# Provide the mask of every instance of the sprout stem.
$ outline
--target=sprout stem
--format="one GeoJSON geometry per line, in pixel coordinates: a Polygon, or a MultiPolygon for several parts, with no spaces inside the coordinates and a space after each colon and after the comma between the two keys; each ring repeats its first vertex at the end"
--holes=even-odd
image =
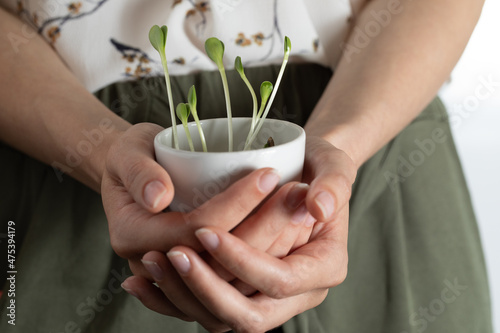
{"type": "Polygon", "coordinates": [[[190,149],[193,153],[195,151],[191,135],[190,136],[190,132],[188,128],[188,122],[183,120],[182,122],[184,129],[186,133],[186,135],[190,149]]]}
{"type": "Polygon", "coordinates": [[[191,113],[192,114],[197,126],[200,137],[201,143],[202,143],[203,151],[205,152],[209,151],[207,149],[206,142],[202,127],[198,117],[197,110],[196,105],[197,107],[197,98],[195,86],[194,85],[189,89],[188,96],[188,106],[191,113]]]}
{"type": "Polygon", "coordinates": [[[170,80],[167,63],[165,52],[163,51],[164,52],[160,52],[160,54],[162,65],[164,70],[167,93],[167,94],[169,105],[171,118],[172,128],[173,133],[174,145],[176,149],[179,149],[179,147],[177,129],[175,115],[174,116],[175,111],[174,107],[170,80]]]}
{"type": "Polygon", "coordinates": [[[196,123],[200,137],[201,142],[203,149],[204,152],[208,152],[205,138],[204,134],[199,118],[197,114],[196,108],[193,108],[191,105],[191,112],[196,123]]]}
{"type": "Polygon", "coordinates": [[[241,76],[243,80],[247,86],[251,94],[253,102],[253,106],[252,121],[250,132],[253,132],[254,129],[257,121],[257,111],[258,107],[257,98],[254,90],[246,76],[243,74],[241,76]]]}
{"type": "Polygon", "coordinates": [[[253,109],[251,127],[245,143],[246,146],[246,144],[250,138],[255,128],[255,127],[257,120],[257,109],[258,107],[257,102],[257,98],[254,90],[252,86],[247,78],[245,74],[243,65],[241,59],[242,58],[238,56],[235,60],[235,65],[234,67],[236,71],[240,74],[240,76],[246,85],[251,94],[253,102],[253,109]]]}
{"type": "MultiPolygon", "coordinates": [[[[288,57],[286,57],[283,61],[278,77],[274,86],[274,88],[268,102],[264,112],[262,116],[263,117],[258,120],[257,126],[251,137],[247,142],[245,145],[245,150],[249,149],[255,140],[257,136],[257,135],[262,127],[267,116],[269,112],[281,81],[286,66],[288,61],[288,57]]],[[[261,112],[259,110],[259,116],[261,112]]]]}
{"type": "Polygon", "coordinates": [[[190,149],[193,153],[195,151],[194,147],[188,126],[188,121],[190,113],[190,109],[189,104],[183,103],[179,103],[176,110],[177,117],[180,119],[184,128],[190,149]]]}
{"type": "Polygon", "coordinates": [[[220,73],[223,85],[226,103],[227,114],[228,122],[228,150],[229,152],[233,151],[233,138],[232,117],[231,106],[228,85],[223,62],[224,48],[224,44],[218,38],[212,37],[205,41],[205,49],[208,56],[212,61],[214,61],[218,68],[220,73]]]}
{"type": "Polygon", "coordinates": [[[228,150],[229,152],[233,151],[233,135],[232,120],[232,116],[230,98],[228,85],[224,67],[222,66],[218,66],[221,77],[223,84],[224,91],[226,104],[228,123],[228,150]]]}

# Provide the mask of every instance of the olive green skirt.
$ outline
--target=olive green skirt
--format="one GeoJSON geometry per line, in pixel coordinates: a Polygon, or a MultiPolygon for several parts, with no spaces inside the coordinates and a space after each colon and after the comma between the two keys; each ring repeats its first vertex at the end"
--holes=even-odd
{"type": "MultiPolygon", "coordinates": [[[[360,168],[353,192],[350,209],[349,248],[349,271],[345,282],[332,290],[321,305],[293,318],[281,327],[285,333],[362,333],[446,332],[492,333],[488,285],[478,229],[443,105],[437,98],[402,132],[360,168]]],[[[110,246],[107,224],[100,196],[67,176],[2,144],[0,148],[2,178],[0,210],[1,284],[7,279],[7,221],[14,221],[16,230],[15,297],[7,297],[11,280],[3,286],[4,294],[0,302],[0,332],[73,332],[126,333],[205,332],[197,323],[187,323],[152,312],[120,288],[120,283],[130,274],[127,261],[116,256],[110,246]],[[11,299],[15,299],[15,326],[8,324],[11,299]]],[[[95,93],[109,108],[132,123],[152,122],[169,127],[168,105],[162,77],[115,84],[95,93]]],[[[316,65],[295,65],[288,68],[271,112],[272,117],[304,124],[330,78],[331,71],[316,65]]],[[[225,102],[218,72],[211,72],[173,78],[172,83],[175,103],[186,101],[189,87],[196,84],[200,118],[225,117],[225,102]]],[[[250,94],[235,72],[228,72],[234,116],[249,116],[252,108],[250,94]]],[[[279,68],[273,66],[247,69],[247,75],[257,91],[262,80],[274,82],[279,68]]]]}

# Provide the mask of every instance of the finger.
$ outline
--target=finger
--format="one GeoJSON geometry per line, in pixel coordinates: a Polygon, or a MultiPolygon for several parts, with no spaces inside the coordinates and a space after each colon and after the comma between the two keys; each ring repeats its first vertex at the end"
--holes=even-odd
{"type": "Polygon", "coordinates": [[[264,332],[280,325],[295,315],[320,304],[326,296],[327,290],[314,290],[303,294],[280,300],[274,299],[260,293],[249,298],[244,296],[232,286],[221,278],[191,249],[184,247],[176,247],[167,255],[176,268],[185,283],[197,299],[218,318],[236,332],[264,332]]]}
{"type": "Polygon", "coordinates": [[[175,245],[182,244],[201,250],[201,246],[194,235],[195,230],[206,225],[216,225],[226,230],[230,230],[238,224],[258,206],[273,190],[279,181],[279,175],[272,169],[266,168],[257,170],[244,177],[232,185],[225,191],[220,193],[194,211],[189,213],[172,212],[153,214],[141,208],[139,204],[134,202],[125,190],[120,190],[118,184],[113,184],[117,188],[114,192],[114,197],[109,197],[105,204],[110,233],[111,245],[117,254],[126,258],[133,258],[152,249],[160,251],[165,253],[175,245]]]}
{"type": "Polygon", "coordinates": [[[153,283],[141,277],[133,276],[128,278],[122,283],[122,287],[126,292],[139,299],[143,305],[152,310],[161,314],[178,318],[185,321],[194,321],[182,312],[177,309],[168,299],[160,289],[152,284],[153,283]]]}
{"type": "Polygon", "coordinates": [[[249,246],[244,242],[229,233],[214,227],[197,230],[196,235],[207,250],[217,261],[236,277],[267,295],[274,298],[281,298],[299,294],[316,288],[327,288],[337,285],[345,279],[347,268],[347,228],[346,223],[317,223],[313,232],[313,239],[308,243],[281,260],[249,246]]]}
{"type": "Polygon", "coordinates": [[[237,227],[232,233],[248,244],[248,245],[260,250],[265,251],[274,256],[279,257],[286,255],[293,245],[305,221],[308,214],[305,201],[309,187],[307,184],[293,182],[286,184],[275,194],[254,214],[237,227]]]}
{"type": "MultiPolygon", "coordinates": [[[[154,149],[154,136],[163,129],[157,125],[144,123],[135,125],[122,135],[123,136],[110,147],[106,160],[106,168],[109,176],[116,181],[119,185],[123,185],[126,190],[139,205],[151,212],[156,213],[161,211],[166,208],[173,198],[174,190],[172,183],[168,174],[155,160],[154,149]]],[[[112,185],[107,182],[106,186],[112,185]]]]}
{"type": "MultiPolygon", "coordinates": [[[[289,228],[283,231],[283,232],[280,236],[266,252],[271,255],[275,257],[280,258],[284,257],[292,251],[297,248],[307,243],[312,231],[312,224],[304,225],[297,228],[289,228]]],[[[305,219],[307,221],[311,216],[308,212],[305,219]]]]}
{"type": "Polygon", "coordinates": [[[130,269],[133,275],[136,276],[144,278],[151,282],[154,281],[150,273],[145,269],[143,264],[141,260],[139,259],[130,259],[128,260],[130,269]]]}
{"type": "Polygon", "coordinates": [[[291,251],[293,251],[299,247],[300,247],[306,244],[309,240],[314,226],[317,221],[316,220],[312,215],[308,214],[308,215],[306,219],[304,227],[299,234],[294,243],[291,249],[291,251]]]}
{"type": "MultiPolygon", "coordinates": [[[[252,215],[234,229],[232,233],[254,248],[265,251],[274,256],[279,257],[285,256],[290,250],[295,243],[308,214],[305,204],[305,199],[310,185],[295,182],[291,182],[284,185],[270,198],[252,215]]],[[[217,274],[227,281],[232,281],[235,277],[226,270],[215,260],[209,256],[203,256],[203,258],[212,268],[217,274]]],[[[235,285],[239,290],[248,295],[255,291],[236,281],[235,285]]]]}
{"type": "Polygon", "coordinates": [[[280,179],[280,177],[276,170],[269,168],[264,168],[255,171],[232,185],[225,191],[220,193],[196,209],[186,215],[190,223],[202,221],[206,224],[209,221],[217,221],[217,225],[236,227],[235,221],[240,222],[250,214],[276,187],[280,179]]]}
{"type": "Polygon", "coordinates": [[[312,216],[319,221],[331,221],[343,208],[348,202],[351,195],[351,188],[356,176],[356,168],[354,163],[347,154],[331,145],[331,144],[319,138],[312,137],[308,139],[305,161],[305,174],[310,182],[311,187],[306,200],[308,209],[312,216]]]}
{"type": "Polygon", "coordinates": [[[150,272],[158,286],[169,301],[169,303],[174,304],[177,309],[189,317],[195,320],[205,327],[209,327],[211,331],[225,331],[229,328],[219,320],[209,311],[205,307],[192,293],[179,276],[167,258],[165,254],[158,252],[153,251],[146,253],[142,260],[146,269],[150,272]]]}

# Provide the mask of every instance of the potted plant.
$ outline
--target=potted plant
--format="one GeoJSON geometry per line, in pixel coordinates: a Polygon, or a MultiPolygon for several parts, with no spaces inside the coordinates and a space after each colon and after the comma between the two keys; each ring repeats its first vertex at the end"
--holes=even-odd
{"type": "Polygon", "coordinates": [[[291,48],[290,40],[285,36],[283,62],[275,85],[268,81],[263,82],[260,89],[261,103],[258,107],[256,94],[245,75],[241,57],[235,59],[235,68],[247,86],[252,96],[253,104],[252,117],[232,118],[228,85],[222,60],[224,52],[224,44],[215,37],[207,39],[205,46],[206,53],[216,64],[220,73],[225,95],[227,118],[200,120],[197,113],[197,103],[196,90],[194,86],[189,90],[187,103],[179,103],[175,109],[172,97],[165,48],[168,30],[166,26],[153,26],[148,34],[152,44],[159,53],[164,70],[169,104],[171,114],[172,126],[157,134],[154,144],[157,162],[166,169],[172,180],[175,190],[175,196],[169,208],[178,211],[190,211],[226,188],[241,177],[258,168],[269,167],[276,169],[281,177],[281,184],[294,180],[301,180],[305,150],[305,131],[299,126],[283,120],[266,119],[280,83],[287,63],[291,48]],[[177,125],[175,114],[182,123],[177,125]],[[194,122],[187,121],[192,114],[194,122]]]}

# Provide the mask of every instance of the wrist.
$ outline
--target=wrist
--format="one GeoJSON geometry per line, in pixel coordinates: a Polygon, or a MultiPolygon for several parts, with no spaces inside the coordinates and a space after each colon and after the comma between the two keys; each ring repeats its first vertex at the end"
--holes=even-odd
{"type": "Polygon", "coordinates": [[[63,145],[59,146],[60,153],[58,153],[56,159],[51,165],[55,169],[61,170],[57,175],[60,180],[63,173],[74,178],[99,193],[104,172],[106,157],[109,149],[122,135],[131,125],[116,115],[107,110],[97,117],[93,117],[85,124],[80,124],[77,130],[60,141],[63,145]]]}
{"type": "Polygon", "coordinates": [[[108,152],[111,146],[122,137],[125,132],[131,125],[129,124],[125,127],[121,124],[114,122],[107,118],[103,118],[98,127],[95,128],[92,133],[93,137],[88,137],[88,141],[93,140],[95,141],[91,143],[95,146],[95,153],[90,154],[88,160],[89,166],[88,170],[85,171],[91,182],[89,186],[98,192],[100,192],[102,180],[105,168],[105,163],[108,152]]]}
{"type": "Polygon", "coordinates": [[[329,124],[324,122],[320,125],[316,125],[312,122],[308,123],[305,128],[307,137],[318,137],[334,146],[336,148],[343,151],[353,162],[357,170],[369,157],[360,145],[366,141],[365,139],[355,137],[353,127],[347,124],[329,124]]]}

